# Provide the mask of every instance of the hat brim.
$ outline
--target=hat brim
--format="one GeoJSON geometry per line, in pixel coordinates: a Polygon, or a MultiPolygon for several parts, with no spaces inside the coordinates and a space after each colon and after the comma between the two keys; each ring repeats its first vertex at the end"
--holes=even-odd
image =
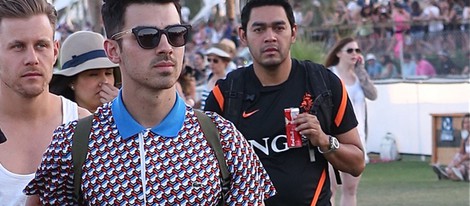
{"type": "Polygon", "coordinates": [[[92,59],[81,64],[77,66],[59,70],[56,71],[52,74],[56,75],[73,76],[87,70],[113,68],[113,67],[117,67],[120,65],[112,63],[107,57],[102,57],[98,58],[92,59]]]}
{"type": "Polygon", "coordinates": [[[205,54],[208,55],[212,54],[220,57],[231,59],[231,58],[230,54],[229,54],[221,49],[213,47],[207,50],[205,54]]]}

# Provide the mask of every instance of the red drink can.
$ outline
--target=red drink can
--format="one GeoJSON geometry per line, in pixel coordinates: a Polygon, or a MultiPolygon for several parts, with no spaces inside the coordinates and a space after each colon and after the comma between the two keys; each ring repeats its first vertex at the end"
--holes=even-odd
{"type": "Polygon", "coordinates": [[[290,148],[295,148],[302,147],[302,141],[301,136],[299,132],[295,130],[296,126],[297,125],[293,124],[293,120],[299,113],[299,108],[286,108],[285,110],[284,108],[285,120],[285,125],[287,142],[287,146],[290,148]]]}

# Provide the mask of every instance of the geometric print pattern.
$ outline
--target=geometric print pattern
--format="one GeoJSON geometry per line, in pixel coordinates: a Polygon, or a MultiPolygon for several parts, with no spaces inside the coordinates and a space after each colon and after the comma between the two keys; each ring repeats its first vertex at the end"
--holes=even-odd
{"type": "MultiPolygon", "coordinates": [[[[111,113],[111,102],[98,109],[94,116],[87,157],[83,166],[82,181],[82,189],[85,201],[90,205],[146,205],[180,205],[215,205],[219,200],[221,191],[219,166],[215,154],[204,137],[200,126],[192,108],[186,107],[185,121],[177,137],[164,137],[145,129],[139,134],[124,140],[119,134],[111,113]]],[[[275,190],[270,179],[258,158],[249,144],[233,125],[215,113],[205,112],[216,124],[221,136],[221,142],[228,168],[231,174],[231,187],[227,199],[228,205],[260,205],[262,200],[274,195],[275,190]]],[[[43,205],[74,205],[73,198],[73,174],[71,154],[71,140],[77,121],[75,121],[61,126],[55,131],[51,144],[44,155],[35,177],[24,190],[28,194],[39,194],[43,205]]]]}

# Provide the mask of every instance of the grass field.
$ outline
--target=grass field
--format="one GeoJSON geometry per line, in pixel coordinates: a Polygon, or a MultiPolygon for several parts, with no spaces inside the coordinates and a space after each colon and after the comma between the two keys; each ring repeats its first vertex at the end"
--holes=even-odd
{"type": "MultiPolygon", "coordinates": [[[[393,162],[383,163],[374,163],[368,164],[363,174],[358,191],[358,205],[361,206],[425,206],[470,206],[470,184],[467,182],[460,182],[448,180],[439,180],[431,168],[428,157],[424,162],[419,157],[413,156],[403,156],[402,160],[393,162]]],[[[339,200],[337,195],[337,205],[339,200]]]]}

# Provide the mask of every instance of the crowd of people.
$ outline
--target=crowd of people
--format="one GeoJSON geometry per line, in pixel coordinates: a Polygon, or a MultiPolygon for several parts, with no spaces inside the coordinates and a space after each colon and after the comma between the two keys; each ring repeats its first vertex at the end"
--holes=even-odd
{"type": "Polygon", "coordinates": [[[467,0],[425,0],[421,1],[411,0],[371,0],[367,1],[361,0],[334,1],[334,6],[335,12],[330,14],[337,18],[324,18],[330,20],[324,21],[323,28],[328,28],[332,26],[339,26],[345,29],[358,28],[354,31],[358,36],[360,41],[365,41],[367,44],[364,50],[368,52],[372,50],[387,48],[387,52],[398,52],[398,43],[404,41],[405,50],[412,46],[422,48],[413,48],[420,52],[424,52],[428,49],[438,50],[447,49],[451,50],[456,48],[469,40],[465,32],[468,32],[470,21],[470,2],[467,0]],[[448,34],[458,34],[458,38],[453,37],[448,34]]]}
{"type": "MultiPolygon", "coordinates": [[[[380,58],[388,55],[397,69],[397,75],[391,76],[402,77],[401,71],[404,66],[404,56],[410,55],[413,61],[419,61],[415,56],[420,55],[438,70],[440,66],[440,53],[445,52],[448,58],[455,61],[455,69],[446,71],[436,71],[436,76],[469,76],[468,69],[469,63],[462,57],[468,57],[470,41],[469,35],[470,21],[470,0],[425,0],[421,1],[403,0],[342,0],[338,1],[332,1],[334,12],[322,14],[324,20],[322,26],[314,26],[305,34],[310,35],[321,33],[328,37],[319,39],[327,43],[325,47],[331,47],[336,40],[326,40],[337,35],[351,34],[355,36],[365,54],[371,53],[380,58]]],[[[373,78],[388,78],[387,70],[384,74],[373,78]]],[[[305,16],[309,16],[309,10],[304,10],[305,16]]],[[[423,75],[419,72],[412,75],[423,75]]]]}

